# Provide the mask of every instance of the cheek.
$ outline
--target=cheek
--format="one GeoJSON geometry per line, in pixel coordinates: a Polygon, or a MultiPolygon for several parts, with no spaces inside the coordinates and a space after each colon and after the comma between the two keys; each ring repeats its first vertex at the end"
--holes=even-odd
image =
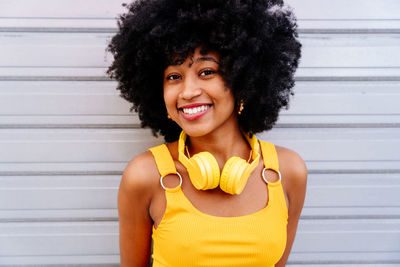
{"type": "Polygon", "coordinates": [[[234,108],[235,104],[235,100],[232,92],[230,91],[232,90],[229,90],[225,92],[224,101],[227,108],[232,109],[234,108]]]}
{"type": "Polygon", "coordinates": [[[175,107],[176,105],[176,98],[172,90],[165,90],[164,88],[163,92],[163,96],[165,105],[167,109],[167,110],[175,107]]]}

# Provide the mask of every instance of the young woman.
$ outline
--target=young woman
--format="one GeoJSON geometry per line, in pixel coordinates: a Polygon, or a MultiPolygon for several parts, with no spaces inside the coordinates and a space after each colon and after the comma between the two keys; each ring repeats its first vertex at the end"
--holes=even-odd
{"type": "Polygon", "coordinates": [[[128,12],[120,17],[118,32],[113,38],[109,47],[115,59],[109,70],[110,75],[118,81],[122,97],[133,103],[133,109],[138,113],[143,127],[150,127],[154,134],[163,136],[168,144],[155,147],[131,160],[124,171],[118,196],[121,266],[148,266],[152,255],[153,266],[285,266],[295,235],[305,196],[307,171],[303,159],[293,151],[257,139],[254,134],[271,129],[281,108],[287,106],[294,82],[293,76],[298,64],[301,46],[297,39],[296,25],[293,14],[278,0],[138,0],[128,6],[128,12]]]}

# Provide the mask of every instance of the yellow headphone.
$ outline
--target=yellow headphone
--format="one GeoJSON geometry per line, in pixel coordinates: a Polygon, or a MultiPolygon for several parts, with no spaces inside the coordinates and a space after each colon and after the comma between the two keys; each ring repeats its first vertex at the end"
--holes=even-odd
{"type": "Polygon", "coordinates": [[[219,185],[222,190],[230,194],[240,194],[243,190],[251,173],[255,169],[258,164],[260,156],[259,151],[259,144],[254,134],[251,138],[247,135],[246,136],[252,150],[252,161],[250,164],[240,157],[231,157],[224,165],[221,176],[218,164],[216,160],[210,152],[201,152],[189,158],[188,159],[184,153],[184,151],[187,134],[182,131],[179,138],[178,144],[179,160],[186,168],[192,183],[197,190],[204,190],[216,188],[219,185]]]}

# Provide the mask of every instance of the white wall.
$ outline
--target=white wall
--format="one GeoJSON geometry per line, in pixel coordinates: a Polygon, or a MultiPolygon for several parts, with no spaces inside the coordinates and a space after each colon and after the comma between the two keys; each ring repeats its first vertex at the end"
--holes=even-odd
{"type": "MultiPolygon", "coordinates": [[[[115,89],[116,83],[107,79],[105,71],[112,58],[105,53],[106,44],[116,29],[115,16],[123,11],[122,0],[0,0],[0,265],[50,264],[108,266],[119,265],[118,222],[116,206],[117,191],[122,171],[129,160],[149,147],[162,142],[151,137],[148,130],[139,129],[137,116],[129,113],[130,105],[121,99],[115,89]]],[[[304,47],[301,65],[297,73],[296,94],[288,110],[283,111],[279,122],[272,131],[261,134],[261,138],[296,150],[304,157],[309,169],[308,193],[297,236],[288,266],[382,266],[399,266],[400,260],[400,100],[400,2],[395,0],[290,0],[299,18],[300,39],[304,47]]]]}

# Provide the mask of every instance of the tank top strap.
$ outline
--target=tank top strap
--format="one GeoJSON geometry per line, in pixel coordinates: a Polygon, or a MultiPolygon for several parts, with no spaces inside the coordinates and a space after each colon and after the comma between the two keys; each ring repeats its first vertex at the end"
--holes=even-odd
{"type": "MultiPolygon", "coordinates": [[[[181,189],[182,179],[181,175],[177,171],[172,157],[170,152],[165,144],[161,144],[161,145],[148,149],[152,154],[154,158],[159,172],[161,176],[160,181],[161,186],[164,188],[165,192],[166,202],[166,206],[164,214],[160,224],[164,223],[174,217],[176,213],[183,210],[190,211],[190,206],[183,193],[181,189]],[[179,176],[180,180],[180,184],[173,188],[169,188],[164,186],[162,178],[170,174],[175,174],[179,176]]],[[[153,226],[153,234],[156,230],[153,226]]]]}
{"type": "Polygon", "coordinates": [[[166,145],[165,144],[161,144],[161,145],[154,147],[153,147],[148,150],[152,153],[156,163],[158,170],[162,177],[163,177],[169,174],[175,174],[177,173],[173,159],[166,145]]]}
{"type": "Polygon", "coordinates": [[[261,150],[263,158],[264,165],[266,169],[271,169],[277,172],[279,171],[279,163],[277,153],[274,144],[260,140],[259,139],[260,142],[261,150]]]}
{"type": "MultiPolygon", "coordinates": [[[[277,206],[280,213],[282,212],[283,215],[287,220],[288,216],[288,212],[286,204],[286,201],[281,181],[281,177],[275,182],[267,182],[266,180],[268,186],[269,192],[268,191],[270,202],[271,200],[271,205],[275,205],[272,203],[277,203],[277,206]]],[[[279,168],[279,162],[275,146],[274,144],[260,140],[261,151],[263,158],[264,165],[265,169],[272,169],[280,175],[279,168]]]]}

